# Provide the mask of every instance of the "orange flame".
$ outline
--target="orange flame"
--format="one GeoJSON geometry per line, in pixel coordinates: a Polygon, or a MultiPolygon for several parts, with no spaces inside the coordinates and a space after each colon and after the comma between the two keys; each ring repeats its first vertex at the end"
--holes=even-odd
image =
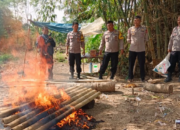
{"type": "Polygon", "coordinates": [[[77,117],[81,115],[86,117],[88,121],[89,120],[92,120],[93,118],[93,117],[88,115],[85,113],[84,113],[82,109],[78,109],[80,110],[74,112],[59,122],[58,121],[57,126],[61,128],[67,124],[70,126],[73,124],[77,126],[77,127],[89,129],[89,125],[88,127],[87,122],[82,123],[84,124],[80,123],[80,119],[81,118],[77,117]]]}

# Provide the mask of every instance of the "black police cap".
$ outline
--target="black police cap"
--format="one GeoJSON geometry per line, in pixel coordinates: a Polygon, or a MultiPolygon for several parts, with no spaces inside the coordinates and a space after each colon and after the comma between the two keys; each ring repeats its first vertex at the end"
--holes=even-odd
{"type": "Polygon", "coordinates": [[[107,24],[112,23],[114,22],[112,21],[108,21],[107,24]]]}
{"type": "Polygon", "coordinates": [[[135,19],[141,19],[141,16],[137,15],[136,17],[135,15],[135,19]]]}
{"type": "Polygon", "coordinates": [[[78,25],[79,24],[76,20],[75,22],[74,20],[73,25],[77,24],[78,25]]]}

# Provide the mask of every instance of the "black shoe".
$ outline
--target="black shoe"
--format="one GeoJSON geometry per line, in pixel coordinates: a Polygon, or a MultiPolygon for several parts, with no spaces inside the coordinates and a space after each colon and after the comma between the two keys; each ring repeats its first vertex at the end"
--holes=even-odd
{"type": "Polygon", "coordinates": [[[78,73],[77,78],[80,79],[82,79],[80,77],[80,73],[78,73]]]}
{"type": "Polygon", "coordinates": [[[102,76],[101,72],[100,74],[99,72],[99,79],[103,79],[102,76]]]}
{"type": "Polygon", "coordinates": [[[172,81],[172,78],[168,78],[168,76],[164,81],[164,82],[168,82],[172,81]]]}
{"type": "Polygon", "coordinates": [[[179,77],[179,83],[180,81],[180,75],[179,77]]]}
{"type": "Polygon", "coordinates": [[[145,83],[145,80],[141,80],[141,82],[145,83]]]}
{"type": "Polygon", "coordinates": [[[114,79],[114,74],[111,74],[111,75],[110,79],[114,79]]]}
{"type": "Polygon", "coordinates": [[[164,81],[164,82],[168,82],[172,81],[172,73],[168,72],[168,76],[164,81]]]}
{"type": "Polygon", "coordinates": [[[70,75],[69,79],[74,79],[74,73],[71,73],[71,77],[70,75]]]}

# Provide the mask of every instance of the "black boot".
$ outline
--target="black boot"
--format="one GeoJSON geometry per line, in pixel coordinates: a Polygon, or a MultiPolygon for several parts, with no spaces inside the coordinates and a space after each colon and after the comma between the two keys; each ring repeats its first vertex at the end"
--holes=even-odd
{"type": "Polygon", "coordinates": [[[80,73],[78,73],[77,78],[80,79],[80,73]]]}
{"type": "Polygon", "coordinates": [[[170,82],[172,79],[172,73],[168,72],[168,77],[163,81],[166,82],[170,82]]]}
{"type": "Polygon", "coordinates": [[[180,75],[179,77],[179,83],[180,81],[180,75]]]}
{"type": "Polygon", "coordinates": [[[114,79],[114,75],[116,74],[111,74],[111,75],[110,79],[114,79]]]}
{"type": "Polygon", "coordinates": [[[75,73],[71,72],[71,75],[69,79],[74,79],[74,74],[75,73]]]}
{"type": "Polygon", "coordinates": [[[102,73],[99,73],[99,79],[104,79],[102,77],[102,73]]]}

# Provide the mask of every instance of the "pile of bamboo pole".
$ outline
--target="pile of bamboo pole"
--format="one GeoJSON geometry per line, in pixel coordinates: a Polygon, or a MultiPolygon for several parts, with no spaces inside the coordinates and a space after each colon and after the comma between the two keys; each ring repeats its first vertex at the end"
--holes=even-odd
{"type": "MultiPolygon", "coordinates": [[[[65,91],[71,98],[59,104],[59,105],[58,109],[57,106],[49,109],[45,111],[45,108],[35,107],[37,108],[32,108],[33,104],[34,106],[34,101],[24,104],[21,106],[15,108],[0,112],[1,123],[6,127],[7,127],[13,130],[24,130],[22,129],[29,130],[47,130],[58,123],[60,121],[67,116],[72,113],[72,112],[77,110],[84,106],[93,100],[101,94],[101,93],[97,91],[90,88],[85,88],[81,86],[78,86],[74,87],[70,87],[65,89],[65,91]],[[19,113],[15,114],[13,114],[17,112],[20,111],[19,113]]],[[[61,99],[61,95],[55,95],[56,98],[61,99]]]]}

